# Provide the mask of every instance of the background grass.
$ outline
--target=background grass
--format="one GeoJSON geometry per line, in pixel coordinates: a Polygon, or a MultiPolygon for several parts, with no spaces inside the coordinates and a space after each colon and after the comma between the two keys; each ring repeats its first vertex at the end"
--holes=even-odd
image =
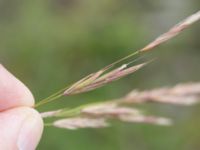
{"type": "MultiPolygon", "coordinates": [[[[140,48],[181,20],[198,10],[200,2],[197,0],[156,0],[152,1],[144,0],[73,0],[0,0],[0,59],[2,63],[18,77],[28,85],[34,94],[37,101],[90,73],[99,69],[126,55],[127,55],[140,48]]],[[[147,110],[166,116],[171,117],[175,120],[175,125],[171,127],[161,127],[149,125],[135,124],[115,123],[112,127],[105,129],[87,129],[75,131],[70,131],[53,128],[46,128],[41,142],[38,149],[59,150],[141,150],[175,150],[179,149],[184,150],[197,150],[200,146],[199,142],[200,132],[199,105],[190,108],[184,107],[177,107],[169,105],[165,106],[161,105],[148,105],[143,107],[147,110]]],[[[200,59],[200,27],[198,22],[191,28],[170,42],[159,47],[151,55],[159,59],[138,72],[122,80],[95,91],[77,96],[69,97],[40,108],[41,111],[63,107],[71,107],[90,102],[104,100],[121,96],[131,90],[136,88],[145,89],[167,85],[173,85],[179,82],[195,81],[199,81],[200,73],[199,69],[200,59]]]]}

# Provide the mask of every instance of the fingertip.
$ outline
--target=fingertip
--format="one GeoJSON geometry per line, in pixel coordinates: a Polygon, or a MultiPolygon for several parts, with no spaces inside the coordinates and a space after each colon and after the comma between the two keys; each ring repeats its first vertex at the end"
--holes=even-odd
{"type": "Polygon", "coordinates": [[[34,98],[32,94],[28,88],[19,80],[14,76],[1,64],[0,65],[0,111],[16,107],[23,106],[33,106],[34,104],[34,98]]]}
{"type": "Polygon", "coordinates": [[[0,149],[9,149],[30,150],[35,150],[38,144],[42,134],[43,130],[43,121],[39,113],[35,110],[31,108],[27,107],[20,107],[12,109],[0,113],[0,141],[0,149]]]}
{"type": "Polygon", "coordinates": [[[37,111],[33,110],[32,109],[32,113],[27,117],[23,123],[19,132],[19,135],[17,141],[17,146],[19,150],[35,150],[41,138],[41,137],[43,130],[43,121],[41,117],[37,111]]]}

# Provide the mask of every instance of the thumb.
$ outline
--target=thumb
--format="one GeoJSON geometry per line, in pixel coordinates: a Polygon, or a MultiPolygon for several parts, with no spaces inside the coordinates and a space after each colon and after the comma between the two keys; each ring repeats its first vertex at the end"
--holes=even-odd
{"type": "Polygon", "coordinates": [[[43,122],[38,112],[31,108],[25,107],[20,107],[12,109],[0,113],[0,149],[11,150],[35,150],[37,145],[38,144],[42,134],[43,126],[43,122]]]}

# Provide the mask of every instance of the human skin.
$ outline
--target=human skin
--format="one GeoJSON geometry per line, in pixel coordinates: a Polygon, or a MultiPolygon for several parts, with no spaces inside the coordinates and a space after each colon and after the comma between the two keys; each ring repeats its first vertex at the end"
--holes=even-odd
{"type": "Polygon", "coordinates": [[[9,72],[0,64],[0,150],[35,150],[40,140],[43,130],[43,122],[41,117],[37,111],[33,109],[34,103],[34,99],[32,94],[28,88],[20,81],[9,72]]]}

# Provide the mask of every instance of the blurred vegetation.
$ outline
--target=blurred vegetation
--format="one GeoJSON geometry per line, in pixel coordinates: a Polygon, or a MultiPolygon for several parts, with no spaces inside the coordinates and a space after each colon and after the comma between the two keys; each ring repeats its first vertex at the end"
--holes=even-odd
{"type": "MultiPolygon", "coordinates": [[[[100,1],[94,0],[0,0],[0,60],[6,67],[30,87],[37,101],[43,98],[88,74],[101,68],[124,56],[129,54],[142,47],[157,36],[182,19],[198,10],[200,2],[197,0],[170,0],[166,1],[156,0],[152,1],[144,0],[102,0],[100,1]]],[[[156,105],[151,105],[149,106],[142,106],[147,110],[156,112],[174,118],[176,124],[171,127],[161,127],[148,125],[116,123],[110,128],[104,129],[69,131],[52,128],[46,128],[41,142],[38,149],[59,150],[139,150],[170,150],[174,149],[189,150],[197,150],[200,146],[199,142],[200,132],[199,105],[191,108],[156,105]]],[[[65,107],[71,107],[90,102],[105,100],[118,97],[135,88],[145,89],[167,85],[172,85],[179,82],[194,81],[200,81],[200,72],[199,68],[200,60],[200,41],[200,27],[198,23],[175,39],[161,46],[154,51],[150,57],[159,59],[135,74],[96,91],[78,96],[64,98],[64,99],[40,108],[40,111],[65,107]]]]}

